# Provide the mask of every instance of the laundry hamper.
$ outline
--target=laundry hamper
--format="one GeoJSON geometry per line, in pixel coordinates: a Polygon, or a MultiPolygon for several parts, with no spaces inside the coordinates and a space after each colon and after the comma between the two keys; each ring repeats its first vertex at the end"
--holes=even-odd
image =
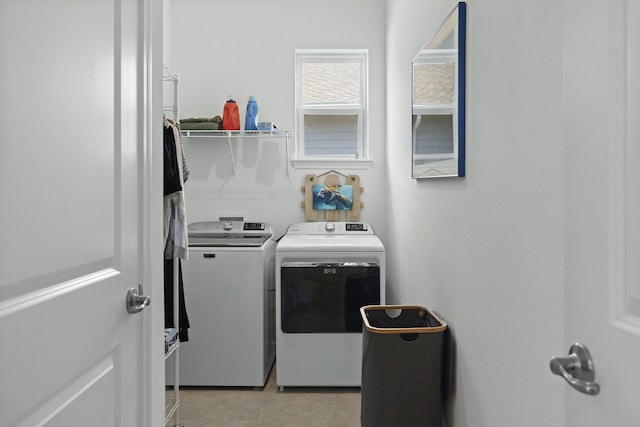
{"type": "Polygon", "coordinates": [[[427,308],[418,306],[383,305],[361,306],[360,312],[364,326],[363,331],[363,347],[361,399],[361,427],[386,427],[391,426],[414,427],[442,427],[442,422],[444,401],[449,397],[451,377],[450,348],[447,324],[427,308]]]}

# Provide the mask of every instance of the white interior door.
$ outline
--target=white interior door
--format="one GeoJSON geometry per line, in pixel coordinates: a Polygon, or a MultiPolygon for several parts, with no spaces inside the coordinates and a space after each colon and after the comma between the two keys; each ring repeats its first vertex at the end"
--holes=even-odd
{"type": "Polygon", "coordinates": [[[595,380],[600,386],[599,394],[591,396],[578,392],[565,383],[567,426],[598,427],[604,426],[621,427],[640,425],[637,407],[640,397],[640,81],[640,29],[637,24],[640,18],[640,3],[636,0],[566,0],[564,12],[565,32],[564,40],[565,90],[565,181],[566,201],[565,220],[566,238],[565,242],[566,276],[565,295],[567,348],[557,351],[566,356],[570,344],[580,342],[589,348],[595,367],[595,380]]]}
{"type": "Polygon", "coordinates": [[[148,322],[142,322],[146,312],[129,315],[124,304],[127,290],[141,283],[141,170],[143,77],[142,8],[138,0],[12,0],[0,2],[0,126],[3,135],[0,145],[0,190],[3,199],[0,220],[0,426],[144,426],[143,390],[148,390],[144,380],[142,358],[148,322]]]}

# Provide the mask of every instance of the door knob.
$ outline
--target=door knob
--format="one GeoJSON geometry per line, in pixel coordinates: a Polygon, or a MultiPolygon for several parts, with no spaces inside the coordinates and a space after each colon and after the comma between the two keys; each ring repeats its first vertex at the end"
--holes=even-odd
{"type": "MultiPolygon", "coordinates": [[[[132,314],[137,313],[141,311],[150,304],[150,296],[139,295],[137,290],[134,288],[130,288],[127,293],[126,304],[127,312],[132,314]]],[[[142,288],[140,285],[140,292],[142,292],[142,288]]]]}
{"type": "Polygon", "coordinates": [[[553,374],[561,376],[575,389],[583,393],[590,395],[596,395],[600,392],[600,387],[598,383],[594,382],[595,376],[595,368],[589,351],[587,347],[579,343],[575,343],[570,348],[568,357],[552,357],[550,361],[550,369],[553,374]]]}

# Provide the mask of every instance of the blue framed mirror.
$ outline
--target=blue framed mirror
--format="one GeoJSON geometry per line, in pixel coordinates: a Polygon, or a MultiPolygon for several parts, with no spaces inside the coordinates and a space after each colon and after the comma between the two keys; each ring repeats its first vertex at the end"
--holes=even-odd
{"type": "Polygon", "coordinates": [[[412,178],[465,177],[465,62],[466,40],[466,3],[460,1],[412,61],[412,178]]]}

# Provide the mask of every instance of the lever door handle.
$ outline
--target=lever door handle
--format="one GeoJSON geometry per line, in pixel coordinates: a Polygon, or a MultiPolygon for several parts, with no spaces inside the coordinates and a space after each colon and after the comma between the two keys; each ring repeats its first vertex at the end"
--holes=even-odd
{"type": "Polygon", "coordinates": [[[585,394],[592,395],[597,395],[600,390],[599,384],[594,381],[595,377],[595,368],[589,351],[587,347],[579,343],[575,343],[570,348],[568,357],[552,357],[550,361],[550,369],[553,374],[561,376],[575,389],[585,394]]]}
{"type": "MultiPolygon", "coordinates": [[[[150,304],[150,296],[139,295],[137,290],[134,288],[130,288],[127,293],[126,304],[127,312],[132,314],[137,313],[141,311],[150,304]]],[[[142,293],[141,286],[140,288],[142,293]]]]}

